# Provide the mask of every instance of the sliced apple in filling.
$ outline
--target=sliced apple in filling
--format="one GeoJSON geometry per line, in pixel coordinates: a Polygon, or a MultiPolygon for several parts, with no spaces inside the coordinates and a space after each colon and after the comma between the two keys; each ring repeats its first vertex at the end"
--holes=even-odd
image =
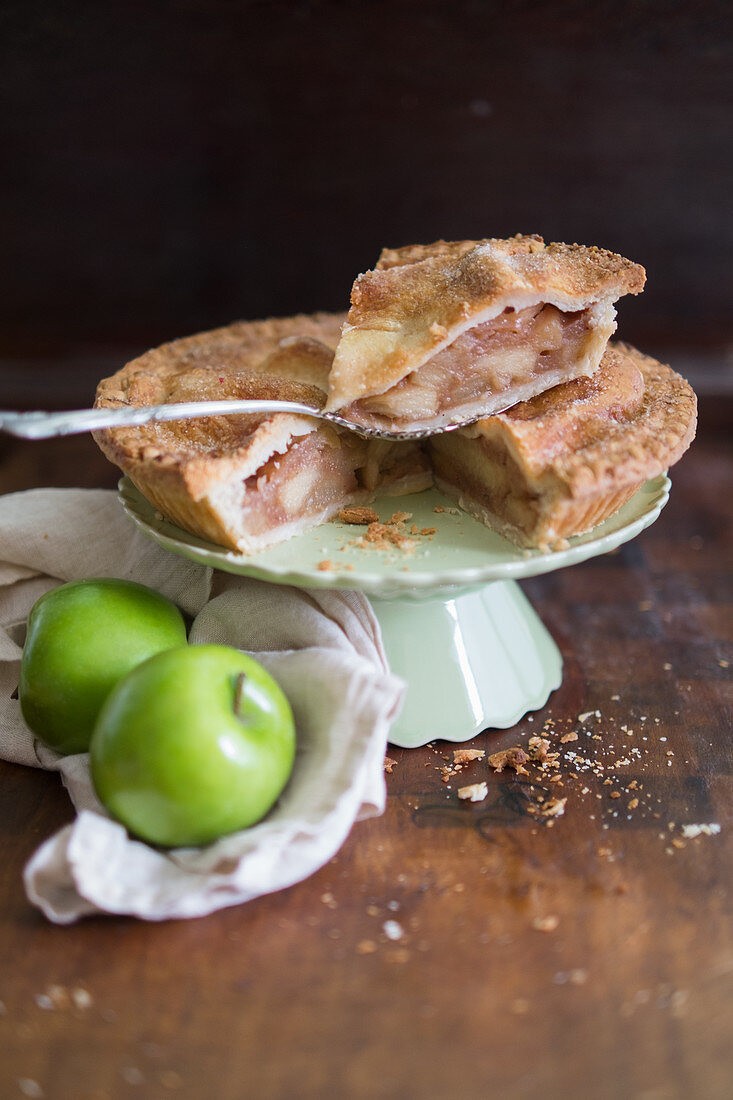
{"type": "Polygon", "coordinates": [[[568,538],[591,529],[617,511],[647,479],[657,476],[680,458],[695,435],[696,401],[691,386],[674,371],[626,345],[610,345],[594,377],[569,382],[465,429],[432,437],[428,443],[436,485],[459,503],[462,508],[521,546],[543,549],[558,547],[568,538]]]}
{"type": "MultiPolygon", "coordinates": [[[[388,494],[421,490],[432,483],[427,455],[416,444],[372,442],[304,415],[277,414],[222,416],[150,424],[135,428],[99,431],[94,436],[107,457],[117,463],[159,511],[186,530],[221,545],[249,553],[297,534],[330,518],[343,506],[371,500],[376,492],[388,494]]],[[[342,318],[331,315],[238,324],[168,344],[145,354],[99,385],[96,404],[102,406],[159,404],[221,398],[270,398],[303,401],[319,408],[325,401],[326,380],[342,318]]]]}
{"type": "Polygon", "coordinates": [[[397,431],[433,428],[494,413],[566,381],[594,373],[615,325],[614,301],[623,294],[640,292],[645,278],[642,267],[601,249],[561,244],[544,245],[539,237],[520,237],[506,241],[454,242],[384,251],[375,270],[358,277],[352,290],[352,302],[330,372],[327,406],[360,423],[397,431]]]}

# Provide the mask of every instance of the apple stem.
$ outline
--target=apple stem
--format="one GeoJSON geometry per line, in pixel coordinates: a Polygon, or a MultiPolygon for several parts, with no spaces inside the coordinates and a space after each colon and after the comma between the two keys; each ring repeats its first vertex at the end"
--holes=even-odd
{"type": "Polygon", "coordinates": [[[247,677],[245,673],[241,672],[237,677],[235,682],[234,711],[236,717],[242,719],[242,706],[244,694],[244,688],[247,677]]]}

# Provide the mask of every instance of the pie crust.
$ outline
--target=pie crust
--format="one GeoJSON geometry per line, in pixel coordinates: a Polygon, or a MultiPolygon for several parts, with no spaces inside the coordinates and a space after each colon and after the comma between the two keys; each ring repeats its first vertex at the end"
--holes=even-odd
{"type": "MultiPolygon", "coordinates": [[[[226,547],[249,553],[283,540],[329,519],[345,505],[366,503],[376,493],[397,494],[419,490],[432,484],[427,457],[417,444],[371,442],[307,416],[282,414],[210,417],[99,431],[93,435],[106,456],[122,469],[158,511],[188,531],[226,547]]],[[[133,361],[97,387],[97,408],[233,398],[270,398],[306,401],[319,407],[324,404],[327,379],[344,316],[317,314],[233,325],[163,345],[133,361]]]]}
{"type": "MultiPolygon", "coordinates": [[[[194,535],[249,554],[324,522],[346,507],[363,510],[376,496],[416,492],[434,483],[468,512],[525,548],[553,549],[612,515],[645,482],[677,461],[695,436],[696,402],[692,388],[675,372],[626,344],[609,344],[595,373],[564,382],[463,429],[431,436],[425,443],[366,440],[307,416],[286,414],[221,416],[94,432],[98,444],[161,513],[194,535]]],[[[139,357],[97,387],[98,408],[235,397],[295,399],[324,406],[345,315],[318,314],[238,324],[168,343],[139,357]]],[[[639,277],[606,252],[592,260],[615,288],[639,277]]],[[[382,255],[383,271],[400,269],[395,257],[422,256],[420,248],[382,255]]],[[[431,247],[452,256],[474,252],[472,241],[431,247]]],[[[550,280],[546,257],[556,246],[542,247],[540,268],[550,280]]],[[[558,261],[567,291],[572,264],[558,261]]],[[[536,255],[527,244],[525,258],[536,255]]]]}
{"type": "Polygon", "coordinates": [[[646,274],[641,266],[600,248],[556,243],[546,245],[540,236],[520,236],[507,240],[445,242],[383,251],[375,269],[359,276],[352,289],[351,306],[338,344],[330,376],[327,406],[363,423],[395,430],[433,429],[456,421],[492,414],[565,381],[593,374],[615,327],[614,302],[622,295],[642,291],[646,274]]]}
{"type": "Polygon", "coordinates": [[[597,372],[590,378],[571,381],[463,430],[432,437],[428,443],[436,485],[466,511],[521,546],[546,550],[560,547],[572,536],[588,531],[617,511],[647,480],[660,474],[679,459],[694,438],[696,422],[696,396],[687,382],[672,370],[624,343],[610,344],[597,372]]]}

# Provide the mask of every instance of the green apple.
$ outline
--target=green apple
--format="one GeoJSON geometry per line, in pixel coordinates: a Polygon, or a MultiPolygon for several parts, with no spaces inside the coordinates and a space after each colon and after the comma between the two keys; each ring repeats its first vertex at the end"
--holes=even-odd
{"type": "Polygon", "coordinates": [[[30,729],[49,746],[63,754],[86,752],[101,705],[115,684],[140,662],[163,650],[186,644],[186,626],[180,611],[172,602],[151,589],[137,583],[114,579],[92,579],[66,583],[44,594],[31,609],[22,657],[18,693],[23,716],[30,729]]]}
{"type": "Polygon", "coordinates": [[[132,833],[152,843],[169,847],[202,845],[258,822],[277,800],[292,771],[295,749],[294,721],[288,701],[279,686],[262,666],[236,649],[214,644],[174,649],[153,657],[136,668],[111,693],[101,711],[90,745],[93,784],[102,803],[132,833]]]}

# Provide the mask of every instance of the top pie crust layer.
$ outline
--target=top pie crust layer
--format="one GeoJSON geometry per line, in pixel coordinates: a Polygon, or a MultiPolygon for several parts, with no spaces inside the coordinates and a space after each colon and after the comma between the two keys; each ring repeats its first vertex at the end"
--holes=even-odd
{"type": "Polygon", "coordinates": [[[490,439],[500,434],[523,472],[527,485],[537,493],[547,486],[575,498],[591,493],[604,492],[653,478],[677,461],[693,439],[696,425],[696,397],[690,385],[673,370],[625,343],[610,343],[598,372],[591,378],[578,380],[558,387],[462,431],[466,435],[490,439]]]}
{"type": "Polygon", "coordinates": [[[434,436],[429,443],[437,484],[478,517],[521,545],[550,549],[575,534],[588,530],[615,512],[645,481],[662,473],[682,456],[694,437],[696,424],[696,397],[690,385],[674,371],[626,344],[610,343],[598,370],[591,378],[572,381],[452,434],[434,436]]]}
{"type": "MultiPolygon", "coordinates": [[[[431,484],[427,458],[415,443],[366,442],[351,432],[304,415],[268,414],[216,416],[98,431],[93,435],[106,456],[125,472],[157,509],[185,529],[222,545],[248,552],[281,540],[328,518],[344,504],[367,501],[377,487],[385,493],[410,492],[431,484]]],[[[320,408],[324,403],[327,380],[343,317],[332,313],[241,323],[162,345],[133,361],[98,386],[96,406],[145,405],[234,398],[267,398],[302,401],[320,408]]]]}
{"type": "MultiPolygon", "coordinates": [[[[596,374],[557,386],[460,431],[431,437],[424,453],[416,443],[363,440],[307,416],[285,414],[220,416],[95,432],[103,453],[124,470],[158,509],[186,529],[218,543],[248,552],[289,536],[328,517],[345,504],[365,503],[377,491],[411,492],[431,484],[430,461],[438,486],[459,497],[461,505],[522,545],[545,547],[593,526],[618,508],[639,485],[678,460],[694,436],[696,403],[691,387],[670,369],[624,344],[610,344],[596,374]]],[[[343,315],[315,315],[237,324],[163,345],[142,356],[99,385],[96,406],[142,405],[233,397],[268,397],[303,400],[322,407],[343,315]]]]}
{"type": "MultiPolygon", "coordinates": [[[[327,380],[344,315],[324,313],[252,322],[242,322],[164,344],[144,354],[98,385],[95,406],[148,405],[187,401],[238,398],[267,398],[305,401],[321,407],[325,400],[327,380]]],[[[272,454],[284,452],[293,437],[305,435],[317,429],[319,422],[305,416],[277,414],[264,418],[260,415],[203,418],[100,431],[94,437],[109,459],[127,471],[144,466],[180,479],[194,501],[219,481],[224,481],[234,473],[243,478],[251,476],[272,454]]]]}
{"type": "MultiPolygon", "coordinates": [[[[494,239],[416,245],[394,250],[384,250],[375,269],[359,276],[352,289],[351,306],[336,352],[329,380],[328,409],[337,409],[391,390],[465,333],[496,318],[507,309],[520,310],[546,303],[567,314],[595,308],[599,336],[580,371],[566,375],[589,374],[595,369],[614,326],[613,302],[622,295],[642,291],[645,279],[643,267],[601,248],[559,243],[546,244],[539,236],[519,236],[508,240],[494,239]]],[[[553,377],[512,399],[525,399],[565,378],[553,377]]],[[[395,395],[395,415],[399,416],[399,396],[395,395]]]]}

